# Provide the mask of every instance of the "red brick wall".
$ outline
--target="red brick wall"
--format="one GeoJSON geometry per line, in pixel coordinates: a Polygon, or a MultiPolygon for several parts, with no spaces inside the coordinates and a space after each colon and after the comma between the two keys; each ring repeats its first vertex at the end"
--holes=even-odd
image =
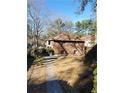
{"type": "Polygon", "coordinates": [[[84,53],[84,44],[82,43],[74,43],[76,44],[72,43],[65,43],[61,44],[56,42],[53,42],[52,49],[54,50],[54,54],[65,54],[78,55],[83,55],[84,53]]]}

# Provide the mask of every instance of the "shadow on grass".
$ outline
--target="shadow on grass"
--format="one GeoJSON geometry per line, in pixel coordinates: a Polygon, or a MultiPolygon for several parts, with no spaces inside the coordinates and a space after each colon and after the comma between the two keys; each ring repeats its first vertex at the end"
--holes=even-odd
{"type": "Polygon", "coordinates": [[[75,86],[76,90],[78,90],[78,92],[76,93],[93,93],[91,92],[93,88],[93,78],[94,80],[93,72],[95,67],[96,69],[97,63],[97,45],[95,45],[91,50],[90,49],[86,55],[85,55],[83,60],[85,65],[87,68],[84,72],[84,74],[83,72],[80,76],[79,74],[79,78],[76,82],[74,86],[75,86]]]}
{"type": "Polygon", "coordinates": [[[93,83],[94,77],[93,72],[94,70],[97,66],[97,43],[93,48],[88,51],[88,52],[84,57],[84,64],[88,67],[87,71],[84,71],[86,72],[81,75],[80,74],[80,78],[77,82],[78,86],[80,87],[81,85],[81,88],[79,88],[79,91],[82,91],[79,93],[93,93],[91,92],[94,86],[94,81],[93,83]],[[83,86],[85,83],[86,81],[87,83],[85,86],[85,88],[87,88],[85,91],[83,86]]]}
{"type": "Polygon", "coordinates": [[[77,92],[73,92],[73,88],[70,86],[69,85],[66,81],[58,80],[53,80],[51,81],[47,81],[43,83],[39,84],[29,84],[27,87],[27,93],[48,93],[47,88],[48,87],[50,87],[49,90],[50,88],[49,92],[52,93],[58,93],[58,91],[56,91],[57,89],[56,90],[57,86],[55,88],[55,83],[58,82],[59,83],[61,87],[62,93],[75,93],[77,92]],[[51,86],[51,87],[49,85],[48,84],[52,85],[51,86]]]}
{"type": "Polygon", "coordinates": [[[78,93],[91,93],[91,91],[93,87],[93,80],[92,69],[87,68],[85,72],[83,74],[79,75],[79,79],[77,81],[74,86],[78,89],[75,89],[79,91],[78,93]]]}
{"type": "Polygon", "coordinates": [[[85,58],[84,63],[88,65],[96,64],[97,60],[97,45],[95,45],[92,49],[88,51],[88,52],[85,56],[85,58]]]}
{"type": "Polygon", "coordinates": [[[46,83],[41,83],[43,84],[28,84],[27,87],[27,93],[47,93],[46,88],[46,83]]]}
{"type": "Polygon", "coordinates": [[[49,91],[51,93],[58,93],[56,90],[57,86],[54,84],[57,82],[59,82],[60,85],[62,90],[62,93],[91,93],[92,85],[92,83],[90,82],[86,82],[85,84],[81,85],[80,83],[77,85],[73,86],[73,87],[69,85],[70,84],[66,82],[68,81],[58,80],[54,80],[50,81],[47,81],[40,84],[35,84],[31,83],[33,84],[28,84],[27,87],[27,93],[48,93],[47,88],[48,87],[52,86],[51,87],[49,91]],[[50,85],[51,86],[48,85],[49,83],[50,85]]]}

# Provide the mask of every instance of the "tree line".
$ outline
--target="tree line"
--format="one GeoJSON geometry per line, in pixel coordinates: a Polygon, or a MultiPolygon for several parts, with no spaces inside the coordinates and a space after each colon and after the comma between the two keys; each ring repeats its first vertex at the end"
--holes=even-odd
{"type": "MultiPolygon", "coordinates": [[[[37,46],[41,45],[43,44],[39,44],[43,42],[48,38],[52,36],[56,36],[58,34],[62,32],[73,33],[74,33],[80,36],[82,35],[89,34],[94,34],[92,35],[96,34],[97,30],[96,24],[96,20],[95,18],[91,19],[84,20],[80,20],[76,22],[75,23],[70,20],[65,20],[65,19],[61,17],[62,18],[54,18],[54,20],[50,18],[51,15],[48,9],[45,8],[44,4],[44,0],[28,0],[27,9],[27,33],[28,39],[32,40],[35,44],[37,46]]],[[[96,6],[95,8],[96,2],[95,4],[96,0],[93,0],[92,2],[89,0],[80,0],[80,11],[76,11],[82,13],[83,12],[85,8],[88,3],[92,3],[94,7],[93,8],[94,11],[92,12],[96,12],[96,6]]]]}

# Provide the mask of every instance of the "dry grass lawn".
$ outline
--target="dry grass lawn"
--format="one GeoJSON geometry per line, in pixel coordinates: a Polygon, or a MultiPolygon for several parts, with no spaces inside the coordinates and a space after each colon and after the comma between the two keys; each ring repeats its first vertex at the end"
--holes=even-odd
{"type": "Polygon", "coordinates": [[[57,77],[57,79],[65,81],[67,81],[69,85],[73,87],[73,86],[79,78],[79,77],[83,72],[84,74],[84,72],[87,67],[83,65],[83,58],[80,56],[68,56],[66,57],[60,58],[54,62],[56,63],[53,64],[53,68],[55,73],[57,77]]]}
{"type": "Polygon", "coordinates": [[[27,74],[27,78],[29,82],[27,83],[30,84],[40,84],[45,81],[46,77],[45,76],[45,66],[41,65],[43,66],[32,65],[27,74]]]}
{"type": "MultiPolygon", "coordinates": [[[[62,81],[63,81],[63,83],[63,85],[61,81],[60,83],[62,86],[64,91],[68,91],[69,91],[75,88],[76,84],[80,84],[76,82],[79,80],[80,76],[86,72],[87,68],[88,67],[83,64],[83,57],[81,56],[67,56],[63,57],[63,56],[55,60],[56,61],[52,63],[52,69],[55,75],[57,80],[62,81]],[[69,87],[72,89],[68,89],[66,90],[66,88],[67,88],[69,87]],[[64,84],[64,82],[65,82],[67,83],[64,84]]],[[[43,86],[43,89],[40,85],[46,82],[46,75],[45,66],[43,65],[32,65],[30,69],[28,70],[27,77],[28,81],[28,85],[33,85],[31,84],[39,85],[39,86],[37,87],[29,87],[29,89],[28,89],[30,93],[35,93],[37,92],[35,90],[32,90],[32,88],[37,89],[39,92],[36,93],[44,92],[42,93],[47,93],[42,91],[46,91],[43,86]]],[[[90,79],[91,78],[85,78],[81,83],[85,85],[90,79]]],[[[64,92],[67,93],[75,93],[73,92],[64,92]]]]}

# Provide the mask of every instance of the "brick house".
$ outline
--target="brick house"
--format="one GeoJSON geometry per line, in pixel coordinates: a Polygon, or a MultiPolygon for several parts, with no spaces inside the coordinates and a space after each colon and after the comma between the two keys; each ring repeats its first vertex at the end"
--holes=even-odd
{"type": "Polygon", "coordinates": [[[85,52],[84,43],[86,42],[83,41],[77,36],[73,34],[62,33],[58,35],[57,36],[49,39],[46,43],[46,47],[49,47],[53,49],[54,50],[54,54],[57,55],[61,54],[70,55],[83,55],[85,52]]]}

